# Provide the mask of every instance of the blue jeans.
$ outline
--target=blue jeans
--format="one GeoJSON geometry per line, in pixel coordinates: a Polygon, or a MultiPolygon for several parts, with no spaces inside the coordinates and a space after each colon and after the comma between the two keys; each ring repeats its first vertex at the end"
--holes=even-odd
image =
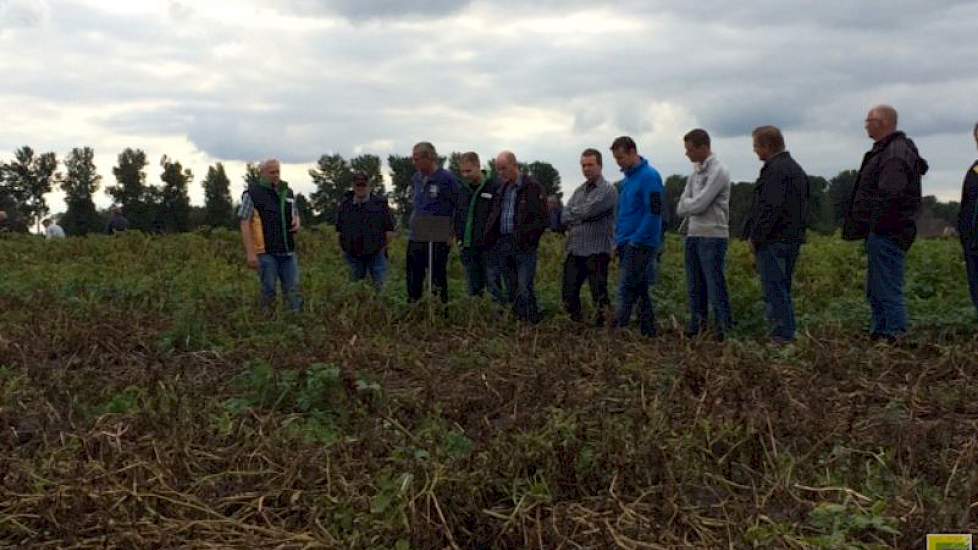
{"type": "Polygon", "coordinates": [[[295,312],[301,311],[303,303],[298,287],[299,275],[297,260],[295,255],[258,254],[259,264],[259,276],[261,284],[261,302],[263,308],[271,308],[276,298],[276,288],[277,280],[281,282],[283,296],[289,301],[290,308],[295,312]]]}
{"type": "Polygon", "coordinates": [[[616,317],[616,326],[625,327],[629,324],[634,306],[638,304],[638,314],[641,333],[646,336],[652,336],[656,335],[654,312],[649,291],[650,281],[655,281],[656,274],[657,251],[649,247],[625,245],[619,249],[620,261],[619,288],[619,306],[616,317]]]}
{"type": "Polygon", "coordinates": [[[973,248],[969,246],[964,246],[964,253],[967,275],[967,279],[971,298],[978,312],[978,248],[973,248]]]}
{"type": "Polygon", "coordinates": [[[705,330],[708,324],[709,306],[712,306],[718,333],[723,334],[733,326],[731,309],[724,271],[728,238],[687,237],[685,243],[685,264],[690,313],[688,332],[697,334],[705,330]]]}
{"type": "Polygon", "coordinates": [[[494,271],[495,279],[490,278],[490,265],[493,261],[491,249],[484,247],[470,247],[461,249],[460,256],[468,284],[468,292],[470,296],[481,296],[488,286],[491,295],[498,300],[501,293],[498,269],[494,271]]]}
{"type": "Polygon", "coordinates": [[[355,282],[365,279],[369,273],[373,285],[379,293],[382,289],[386,278],[388,260],[383,250],[372,255],[356,257],[347,254],[343,254],[351,272],[351,280],[355,282]]]}
{"type": "Polygon", "coordinates": [[[500,291],[499,302],[512,304],[514,312],[519,319],[533,323],[539,322],[540,318],[534,284],[538,257],[536,248],[525,251],[518,250],[512,236],[502,236],[493,251],[493,256],[488,273],[489,281],[500,278],[506,289],[506,295],[504,299],[500,291]]]}
{"type": "Polygon", "coordinates": [[[906,253],[895,241],[887,237],[871,234],[866,241],[866,248],[868,260],[866,294],[872,313],[871,334],[890,337],[904,335],[908,329],[907,311],[903,293],[906,253]]]}
{"type": "Polygon", "coordinates": [[[791,341],[795,338],[796,325],[792,294],[792,283],[795,266],[800,250],[800,243],[779,241],[761,245],[756,251],[756,261],[761,280],[766,307],[766,316],[772,327],[771,336],[791,341]]]}

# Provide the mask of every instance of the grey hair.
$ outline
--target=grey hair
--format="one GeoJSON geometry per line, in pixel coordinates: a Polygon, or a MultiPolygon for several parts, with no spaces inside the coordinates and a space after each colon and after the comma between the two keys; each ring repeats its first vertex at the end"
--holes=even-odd
{"type": "Polygon", "coordinates": [[[499,153],[498,158],[505,158],[506,160],[514,165],[518,165],[517,159],[514,153],[508,150],[505,150],[499,153]]]}
{"type": "Polygon", "coordinates": [[[266,168],[274,164],[280,165],[280,161],[274,158],[270,158],[260,162],[258,166],[259,172],[264,172],[266,168]]]}
{"type": "Polygon", "coordinates": [[[430,160],[437,160],[437,153],[435,148],[433,144],[429,142],[424,141],[416,143],[411,151],[420,153],[430,160]]]}

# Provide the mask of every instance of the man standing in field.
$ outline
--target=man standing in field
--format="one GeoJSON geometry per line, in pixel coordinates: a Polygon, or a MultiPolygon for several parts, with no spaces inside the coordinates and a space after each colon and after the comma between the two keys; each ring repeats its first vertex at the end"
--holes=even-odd
{"type": "Polygon", "coordinates": [[[658,254],[663,245],[662,217],[665,203],[664,188],[660,174],[647,160],[639,155],[634,140],[626,135],[614,140],[611,150],[615,159],[625,176],[618,199],[615,239],[620,264],[619,303],[615,325],[622,328],[629,324],[633,307],[638,303],[640,330],[643,335],[651,337],[656,335],[654,312],[651,300],[649,285],[654,278],[658,254]]]}
{"type": "Polygon", "coordinates": [[[455,225],[457,238],[460,247],[461,261],[464,267],[470,296],[481,296],[487,287],[495,300],[500,301],[502,294],[498,273],[494,273],[495,277],[490,279],[491,250],[486,241],[486,228],[493,203],[498,192],[498,184],[494,179],[483,177],[479,155],[474,152],[466,152],[460,156],[460,170],[464,181],[460,187],[460,206],[458,210],[459,219],[455,225]]]}
{"type": "Polygon", "coordinates": [[[348,193],[338,208],[336,226],[342,251],[351,272],[351,280],[356,281],[362,280],[369,274],[374,286],[378,292],[382,290],[386,277],[388,263],[387,254],[387,247],[394,238],[395,222],[386,198],[372,194],[369,178],[362,172],[357,172],[354,176],[353,189],[348,193]]]}
{"type": "MultiPolygon", "coordinates": [[[[413,211],[409,222],[410,234],[406,257],[406,278],[408,301],[414,302],[420,299],[423,293],[425,279],[429,264],[429,242],[417,240],[416,220],[422,216],[448,217],[457,221],[459,198],[459,184],[452,173],[440,167],[435,147],[430,142],[420,142],[413,147],[412,157],[416,172],[412,177],[413,197],[413,211]]],[[[448,302],[447,266],[450,244],[446,242],[435,242],[431,247],[432,283],[437,289],[442,302],[448,302]]]]}
{"type": "Polygon", "coordinates": [[[906,256],[915,239],[917,231],[915,220],[921,207],[921,178],[928,170],[928,163],[921,158],[916,145],[902,132],[897,130],[898,114],[892,106],[880,105],[869,110],[865,123],[867,134],[874,142],[872,149],[865,154],[850,201],[843,228],[843,238],[847,240],[864,240],[868,258],[866,293],[872,312],[871,339],[893,341],[906,334],[908,327],[907,313],[903,290],[906,256]]]}
{"type": "Polygon", "coordinates": [[[580,291],[584,281],[588,281],[595,312],[595,326],[605,325],[605,311],[611,307],[608,292],[608,270],[614,243],[615,208],[617,204],[617,191],[602,175],[602,155],[597,149],[586,149],[582,154],[580,161],[585,181],[575,190],[562,213],[562,224],[566,229],[567,240],[566,245],[567,254],[563,269],[562,297],[565,309],[573,321],[582,321],[582,310],[580,291]]]}
{"type": "Polygon", "coordinates": [[[500,274],[507,290],[507,301],[512,303],[516,317],[534,324],[541,320],[536,297],[534,283],[537,266],[539,240],[549,224],[545,190],[531,175],[521,173],[516,156],[511,151],[503,151],[497,156],[495,167],[500,187],[489,216],[487,231],[488,243],[494,246],[493,254],[495,259],[490,270],[490,279],[500,274]]]}
{"type": "Polygon", "coordinates": [[[261,284],[261,304],[264,309],[270,309],[275,302],[277,281],[281,282],[282,292],[293,312],[300,312],[303,303],[299,290],[299,276],[294,237],[299,230],[301,223],[296,208],[293,194],[287,183],[280,178],[280,162],[271,158],[259,164],[260,178],[258,183],[250,185],[243,194],[238,213],[242,238],[248,267],[258,271],[261,284]]]}
{"type": "MultiPolygon", "coordinates": [[[[968,170],[965,176],[962,187],[962,196],[957,227],[964,254],[968,282],[971,298],[978,311],[978,160],[976,160],[968,170]]],[[[978,145],[978,123],[973,130],[972,136],[978,145]]]]}
{"type": "Polygon", "coordinates": [[[795,266],[805,235],[810,192],[807,175],[786,149],[782,132],[774,126],[762,126],[753,131],[753,148],[760,161],[764,162],[754,188],[752,205],[743,230],[743,238],[749,242],[761,280],[768,319],[772,326],[772,342],[776,345],[786,345],[795,339],[796,325],[792,293],[792,283],[795,266]]]}
{"type": "Polygon", "coordinates": [[[709,306],[713,309],[717,335],[721,339],[732,326],[733,321],[725,277],[725,257],[728,246],[729,232],[729,203],[731,187],[728,171],[712,152],[710,136],[705,130],[695,129],[683,136],[686,155],[694,165],[693,173],[689,177],[677,206],[677,215],[684,218],[683,227],[685,231],[685,264],[690,315],[687,336],[695,336],[705,330],[708,324],[709,306]]]}

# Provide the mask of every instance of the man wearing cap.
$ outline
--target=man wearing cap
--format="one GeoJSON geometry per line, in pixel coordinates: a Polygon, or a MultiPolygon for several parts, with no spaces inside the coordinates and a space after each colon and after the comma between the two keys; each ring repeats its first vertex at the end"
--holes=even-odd
{"type": "Polygon", "coordinates": [[[353,189],[347,193],[338,210],[336,226],[339,237],[339,243],[351,272],[351,280],[358,281],[365,279],[368,273],[376,290],[381,291],[385,281],[388,263],[387,254],[387,246],[394,239],[395,222],[386,198],[371,193],[371,183],[365,173],[359,172],[354,175],[353,189]]]}
{"type": "Polygon", "coordinates": [[[274,159],[261,162],[259,182],[250,185],[243,194],[238,213],[247,266],[258,271],[261,284],[261,304],[264,309],[270,309],[275,302],[277,282],[281,282],[282,294],[286,297],[293,312],[300,312],[303,303],[299,290],[299,275],[294,236],[300,230],[300,222],[293,195],[286,182],[280,179],[280,162],[274,159]]]}

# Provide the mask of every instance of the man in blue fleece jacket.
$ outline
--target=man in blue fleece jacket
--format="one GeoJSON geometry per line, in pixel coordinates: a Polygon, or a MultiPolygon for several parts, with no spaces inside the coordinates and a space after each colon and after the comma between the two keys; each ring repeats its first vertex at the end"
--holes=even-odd
{"type": "Polygon", "coordinates": [[[620,261],[619,304],[615,324],[619,327],[628,326],[635,303],[639,304],[639,320],[641,333],[646,336],[655,336],[656,330],[647,274],[657,260],[659,251],[663,245],[662,216],[665,202],[664,187],[659,172],[638,154],[636,145],[632,137],[622,136],[613,141],[611,150],[616,161],[624,174],[619,197],[615,237],[617,254],[620,261]]]}

